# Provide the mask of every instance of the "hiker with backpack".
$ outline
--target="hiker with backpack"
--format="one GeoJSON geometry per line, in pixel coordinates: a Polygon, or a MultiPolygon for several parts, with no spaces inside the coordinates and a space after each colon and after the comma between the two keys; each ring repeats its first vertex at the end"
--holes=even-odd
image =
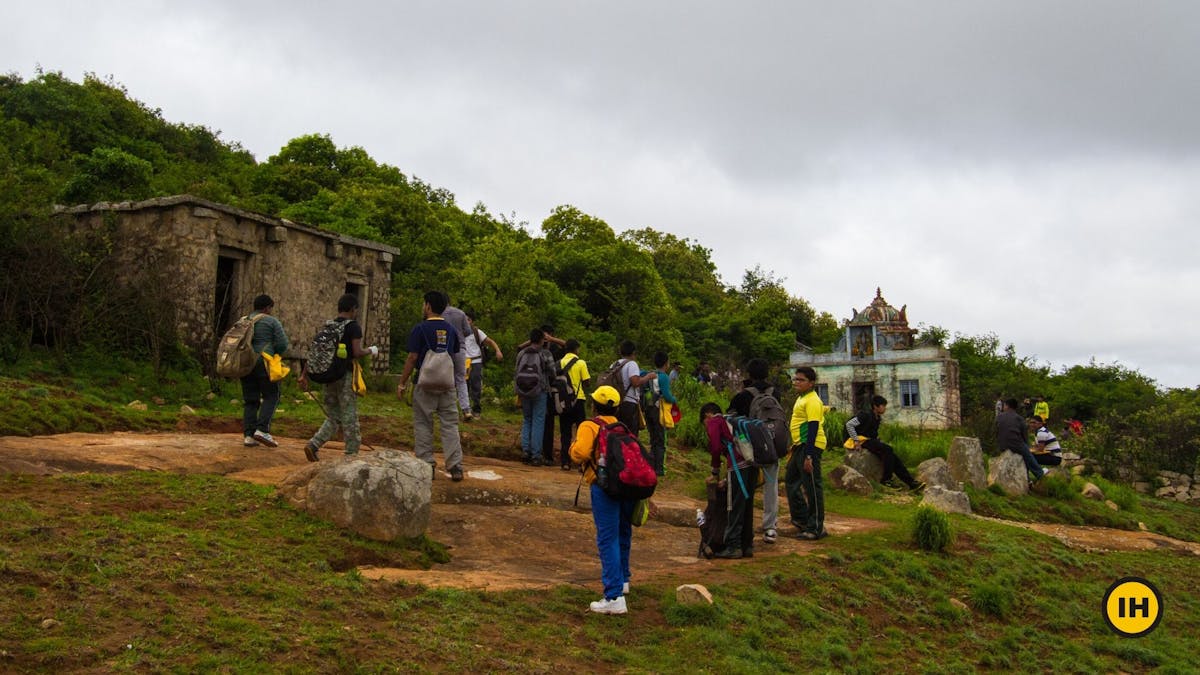
{"type": "Polygon", "coordinates": [[[414,436],[414,454],[431,466],[431,477],[436,474],[436,464],[433,453],[433,417],[436,412],[440,421],[443,462],[453,481],[461,481],[463,476],[461,440],[458,429],[459,415],[454,354],[461,352],[460,337],[455,327],[444,319],[443,313],[446,308],[446,295],[437,291],[430,291],[424,294],[423,311],[424,319],[411,330],[406,345],[408,354],[399,379],[396,395],[402,400],[413,370],[417,373],[412,398],[414,436]]]}
{"type": "Polygon", "coordinates": [[[260,444],[273,448],[279,446],[270,433],[270,425],[280,398],[280,384],[270,380],[262,354],[281,355],[288,349],[288,339],[281,323],[273,314],[274,301],[268,294],[261,294],[253,300],[253,311],[245,318],[252,322],[252,332],[251,347],[258,356],[252,370],[240,379],[244,405],[243,417],[244,447],[254,447],[260,444]]]}
{"type": "Polygon", "coordinates": [[[779,501],[779,476],[780,460],[786,456],[791,444],[787,421],[788,417],[781,404],[780,398],[774,387],[767,381],[769,365],[765,359],[753,358],[747,364],[748,379],[744,381],[743,389],[734,396],[727,409],[727,413],[759,420],[766,424],[775,449],[775,460],[761,465],[763,477],[763,511],[762,520],[763,542],[774,543],[777,538],[777,525],[779,501]]]}
{"type": "Polygon", "coordinates": [[[362,441],[357,414],[357,395],[354,390],[353,361],[367,355],[378,356],[378,346],[362,347],[363,332],[356,320],[359,304],[357,296],[347,293],[340,297],[337,304],[338,314],[336,318],[327,322],[318,332],[309,351],[308,359],[302,363],[298,384],[307,392],[309,380],[322,384],[325,419],[318,431],[305,445],[305,455],[309,462],[318,462],[318,450],[336,434],[340,426],[343,434],[345,455],[355,455],[362,441]]]}
{"type": "Polygon", "coordinates": [[[613,386],[621,396],[617,416],[636,437],[641,428],[641,417],[640,402],[642,386],[658,376],[653,372],[643,374],[635,360],[636,346],[634,342],[625,339],[619,346],[620,358],[601,374],[597,384],[613,386]]]}
{"type": "Polygon", "coordinates": [[[715,484],[718,492],[724,491],[727,500],[724,506],[727,516],[722,548],[712,551],[712,557],[728,559],[735,559],[753,556],[754,531],[753,526],[753,513],[754,495],[757,487],[759,469],[751,460],[747,459],[734,450],[735,439],[717,403],[709,402],[701,407],[700,414],[708,437],[712,473],[705,481],[709,484],[715,484]],[[728,468],[724,479],[720,479],[720,466],[724,462],[728,468]]]}
{"type": "Polygon", "coordinates": [[[568,472],[571,468],[570,449],[575,430],[586,418],[586,387],[590,380],[587,364],[578,354],[580,343],[575,339],[568,339],[565,345],[565,353],[559,364],[560,372],[559,379],[566,378],[565,386],[559,391],[560,384],[556,382],[554,396],[556,403],[559,396],[564,395],[568,398],[559,414],[561,441],[561,469],[568,472]]]}
{"type": "Polygon", "coordinates": [[[603,614],[625,614],[628,610],[625,596],[629,593],[630,557],[634,510],[639,501],[649,499],[657,484],[648,453],[616,416],[622,397],[614,387],[605,385],[597,387],[592,395],[595,417],[580,424],[577,436],[570,447],[570,455],[573,461],[583,466],[582,480],[589,485],[591,509],[596,529],[596,538],[604,592],[603,599],[589,603],[590,611],[603,614]]]}
{"type": "Polygon", "coordinates": [[[545,345],[545,334],[539,327],[531,330],[529,340],[517,355],[515,365],[514,388],[522,407],[521,443],[525,464],[535,466],[545,466],[543,458],[544,429],[551,382],[551,378],[557,375],[557,367],[550,351],[545,345]]]}
{"type": "Polygon", "coordinates": [[[798,367],[793,377],[793,388],[799,395],[794,405],[790,425],[790,435],[794,442],[786,467],[784,479],[790,514],[790,523],[799,530],[798,539],[815,540],[829,536],[824,527],[823,478],[821,472],[821,458],[826,446],[826,437],[824,431],[824,405],[815,391],[817,375],[814,369],[808,366],[798,367]]]}
{"type": "Polygon", "coordinates": [[[899,487],[894,484],[893,475],[901,480],[910,490],[915,492],[924,488],[924,484],[915,480],[908,471],[891,446],[879,440],[879,431],[888,403],[887,399],[876,394],[871,400],[871,409],[860,412],[846,422],[845,426],[848,441],[852,443],[854,449],[864,448],[879,459],[884,467],[880,483],[891,488],[899,487]]]}
{"type": "Polygon", "coordinates": [[[655,370],[649,374],[654,376],[645,385],[641,394],[641,402],[650,441],[650,448],[654,463],[655,471],[658,476],[663,476],[665,472],[666,432],[662,420],[660,406],[664,404],[676,404],[677,402],[671,391],[670,378],[666,369],[668,364],[668,356],[665,352],[659,351],[654,354],[655,370]]]}

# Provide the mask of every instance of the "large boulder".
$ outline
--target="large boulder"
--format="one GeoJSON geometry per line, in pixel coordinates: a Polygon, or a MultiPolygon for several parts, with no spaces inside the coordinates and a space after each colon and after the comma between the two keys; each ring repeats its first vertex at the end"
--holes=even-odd
{"type": "Polygon", "coordinates": [[[984,489],[988,485],[986,468],[982,448],[978,439],[971,437],[954,437],[948,454],[947,461],[952,478],[965,486],[969,485],[977,489],[984,489]]]}
{"type": "Polygon", "coordinates": [[[961,484],[953,478],[947,460],[937,457],[923,461],[916,469],[915,476],[917,480],[925,483],[929,487],[937,486],[948,490],[957,491],[961,490],[961,484]]]}
{"type": "Polygon", "coordinates": [[[1029,483],[1026,466],[1021,456],[1005,449],[1000,455],[993,457],[989,463],[987,482],[989,486],[994,484],[999,486],[1005,494],[1012,496],[1023,495],[1029,493],[1029,483]]]}
{"type": "Polygon", "coordinates": [[[866,477],[850,466],[843,464],[834,468],[829,475],[830,484],[834,487],[855,494],[864,496],[869,495],[873,492],[873,487],[866,477]]]}
{"type": "Polygon", "coordinates": [[[864,449],[857,450],[847,450],[844,460],[844,464],[852,468],[859,474],[872,481],[879,482],[882,480],[883,472],[883,462],[869,451],[864,449]]]}
{"type": "Polygon", "coordinates": [[[386,541],[422,535],[430,524],[432,475],[428,464],[410,453],[393,450],[381,450],[312,464],[291,474],[280,485],[280,491],[294,506],[371,539],[386,541]]]}
{"type": "Polygon", "coordinates": [[[948,513],[972,514],[969,498],[964,491],[950,490],[934,485],[929,485],[925,490],[921,504],[930,506],[940,511],[948,513]]]}

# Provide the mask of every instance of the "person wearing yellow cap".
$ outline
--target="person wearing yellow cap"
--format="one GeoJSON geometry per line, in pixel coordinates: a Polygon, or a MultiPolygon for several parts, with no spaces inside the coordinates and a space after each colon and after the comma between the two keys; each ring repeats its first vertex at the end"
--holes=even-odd
{"type": "Polygon", "coordinates": [[[616,415],[622,397],[613,386],[604,385],[597,388],[591,396],[596,417],[580,423],[575,441],[570,445],[570,455],[573,461],[584,466],[583,480],[589,484],[591,508],[596,530],[597,546],[602,569],[604,596],[601,600],[590,603],[590,611],[603,614],[625,614],[627,610],[625,595],[628,591],[630,575],[629,561],[632,535],[632,514],[636,502],[617,500],[609,496],[597,485],[595,472],[596,446],[601,424],[612,424],[618,421],[616,415]]]}

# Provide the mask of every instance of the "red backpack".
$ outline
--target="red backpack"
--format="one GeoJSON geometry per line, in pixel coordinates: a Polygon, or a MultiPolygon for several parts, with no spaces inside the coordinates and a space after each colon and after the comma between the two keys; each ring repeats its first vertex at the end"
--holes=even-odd
{"type": "Polygon", "coordinates": [[[611,498],[619,500],[640,500],[652,497],[657,485],[657,478],[649,453],[625,425],[619,422],[606,424],[598,417],[592,420],[599,428],[595,449],[597,484],[611,498]]]}

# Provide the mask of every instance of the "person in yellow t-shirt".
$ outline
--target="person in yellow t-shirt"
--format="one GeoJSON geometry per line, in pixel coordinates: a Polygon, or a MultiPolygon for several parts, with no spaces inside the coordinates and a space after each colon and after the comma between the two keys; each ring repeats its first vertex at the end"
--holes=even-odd
{"type": "Polygon", "coordinates": [[[1034,403],[1033,414],[1041,418],[1044,423],[1048,423],[1049,419],[1050,409],[1048,404],[1042,396],[1037,396],[1034,403]]]}
{"type": "Polygon", "coordinates": [[[799,530],[798,538],[808,540],[815,540],[827,536],[824,523],[823,481],[821,471],[821,457],[827,443],[824,428],[825,406],[815,391],[817,375],[812,367],[803,366],[797,369],[793,377],[793,387],[799,396],[794,405],[790,428],[791,438],[795,439],[785,471],[785,486],[792,525],[799,530]]]}
{"type": "Polygon", "coordinates": [[[586,387],[590,381],[590,375],[586,362],[579,357],[580,342],[575,339],[568,339],[564,347],[565,353],[559,363],[560,369],[567,375],[576,394],[576,399],[571,407],[564,409],[560,416],[560,435],[562,451],[560,465],[562,470],[569,471],[572,467],[569,451],[575,429],[585,420],[587,395],[586,387]]]}

